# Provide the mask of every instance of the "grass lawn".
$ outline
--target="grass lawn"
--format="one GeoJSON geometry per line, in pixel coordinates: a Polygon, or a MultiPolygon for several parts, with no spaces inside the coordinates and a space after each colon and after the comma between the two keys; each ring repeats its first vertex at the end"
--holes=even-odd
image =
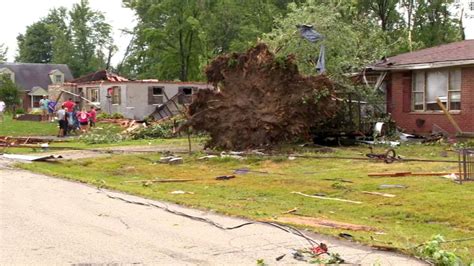
{"type": "MultiPolygon", "coordinates": [[[[89,159],[51,163],[36,163],[19,165],[23,168],[49,175],[71,179],[147,197],[198,208],[209,209],[225,214],[260,220],[270,220],[285,217],[313,217],[347,223],[370,226],[383,233],[312,227],[308,229],[333,236],[343,232],[350,233],[355,240],[367,244],[395,247],[409,254],[414,254],[413,247],[428,240],[434,235],[441,234],[448,240],[474,236],[474,183],[456,184],[449,180],[439,177],[367,177],[368,172],[402,171],[424,172],[428,171],[457,172],[457,163],[441,163],[411,162],[387,164],[382,162],[341,159],[302,159],[288,160],[286,156],[269,158],[253,157],[241,161],[228,158],[219,158],[206,161],[198,160],[199,154],[184,158],[184,164],[178,165],[157,164],[153,162],[160,159],[160,154],[144,155],[120,155],[102,159],[89,159]],[[144,186],[140,183],[127,183],[123,181],[150,179],[156,178],[191,178],[197,181],[182,183],[156,183],[144,186]],[[249,172],[227,181],[216,181],[215,176],[232,174],[233,170],[244,167],[269,173],[249,172]],[[358,201],[362,204],[324,200],[292,194],[293,191],[358,201]],[[365,194],[361,191],[380,192],[394,194],[394,198],[365,194]],[[401,184],[407,188],[380,189],[381,184],[401,184]],[[170,194],[176,190],[190,191],[195,194],[170,194]],[[283,214],[294,207],[298,208],[296,214],[283,214]],[[343,179],[354,183],[339,181],[343,179]]],[[[440,156],[447,146],[432,146],[414,145],[397,148],[398,154],[411,158],[442,159],[458,159],[454,153],[448,152],[448,158],[440,156]]],[[[469,263],[474,256],[474,241],[443,244],[443,248],[456,253],[469,263]]],[[[352,156],[361,157],[369,150],[365,147],[337,148],[330,156],[352,156]]],[[[313,153],[308,149],[304,153],[324,156],[327,154],[313,153]]],[[[383,147],[375,150],[382,151],[383,147]]]]}
{"type": "Polygon", "coordinates": [[[57,136],[58,130],[57,123],[44,122],[26,121],[21,121],[13,120],[11,114],[7,114],[4,116],[5,120],[2,124],[0,121],[0,136],[57,136]]]}

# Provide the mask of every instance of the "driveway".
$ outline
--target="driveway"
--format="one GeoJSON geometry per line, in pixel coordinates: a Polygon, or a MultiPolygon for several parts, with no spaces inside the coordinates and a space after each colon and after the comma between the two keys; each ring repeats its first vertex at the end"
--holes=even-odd
{"type": "MultiPolygon", "coordinates": [[[[100,191],[96,188],[86,185],[5,167],[0,165],[0,265],[11,264],[134,264],[224,265],[235,264],[255,265],[258,259],[263,259],[268,265],[302,263],[293,258],[292,251],[309,246],[302,238],[268,225],[255,224],[229,231],[219,229],[209,224],[176,215],[154,207],[137,205],[111,198],[107,194],[138,202],[152,202],[158,205],[166,204],[171,209],[185,213],[206,218],[226,226],[238,225],[247,221],[192,209],[109,191],[100,191]],[[275,258],[285,254],[284,258],[279,261],[275,258]]],[[[394,253],[378,251],[356,244],[314,234],[310,237],[328,244],[329,251],[339,253],[347,262],[367,265],[376,263],[382,265],[424,265],[420,261],[394,253]]]]}

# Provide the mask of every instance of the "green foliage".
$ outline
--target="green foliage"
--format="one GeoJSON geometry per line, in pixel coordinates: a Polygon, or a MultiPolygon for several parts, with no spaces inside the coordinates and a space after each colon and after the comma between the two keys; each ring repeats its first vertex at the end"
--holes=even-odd
{"type": "Polygon", "coordinates": [[[164,138],[172,138],[176,136],[176,131],[177,127],[184,122],[185,119],[179,118],[165,121],[158,124],[153,124],[145,128],[141,128],[131,132],[131,139],[141,139],[164,138]]]}
{"type": "Polygon", "coordinates": [[[124,63],[118,66],[118,71],[128,76],[138,78],[148,78],[191,80],[204,79],[202,69],[217,55],[234,51],[243,51],[255,43],[263,32],[269,32],[272,27],[274,18],[286,12],[286,4],[288,0],[269,1],[253,0],[242,1],[226,0],[205,1],[197,0],[166,0],[160,1],[138,0],[123,0],[125,6],[133,9],[138,17],[138,24],[133,32],[135,40],[131,43],[130,52],[124,63]]]}
{"type": "Polygon", "coordinates": [[[436,235],[430,240],[423,244],[418,250],[418,252],[423,258],[428,260],[436,265],[441,266],[449,266],[462,265],[460,259],[452,252],[447,251],[442,249],[441,244],[445,242],[445,239],[440,235],[436,235]]]}
{"type": "Polygon", "coordinates": [[[6,61],[7,61],[7,57],[8,47],[5,46],[5,44],[0,44],[0,63],[2,63],[6,61]]]}
{"type": "Polygon", "coordinates": [[[123,114],[119,113],[108,114],[106,113],[101,113],[97,115],[97,119],[122,119],[124,118],[123,114]]]}
{"type": "Polygon", "coordinates": [[[315,74],[315,59],[319,53],[320,43],[326,46],[327,65],[328,73],[332,75],[339,75],[357,70],[391,52],[394,47],[384,44],[388,34],[383,31],[366,17],[355,18],[349,21],[345,21],[339,11],[340,6],[334,6],[330,4],[324,5],[318,5],[316,0],[309,0],[304,4],[300,5],[292,4],[288,5],[289,13],[284,17],[277,19],[273,31],[264,35],[263,40],[280,53],[284,55],[289,54],[295,54],[298,65],[301,71],[306,74],[315,74]],[[324,35],[325,39],[317,44],[311,43],[299,36],[296,25],[305,24],[313,25],[317,31],[324,35]]]}
{"type": "Polygon", "coordinates": [[[17,86],[11,79],[9,75],[0,75],[0,100],[3,100],[8,108],[10,108],[10,110],[14,110],[14,109],[20,102],[19,88],[17,86]]]}
{"type": "Polygon", "coordinates": [[[18,54],[16,61],[20,62],[37,63],[63,63],[69,65],[75,76],[79,76],[106,67],[111,55],[114,50],[113,42],[111,36],[111,26],[105,22],[105,18],[103,13],[90,9],[88,0],[82,0],[73,6],[69,11],[65,8],[52,9],[47,16],[28,26],[25,33],[18,35],[17,39],[18,43],[18,54]]]}
{"type": "Polygon", "coordinates": [[[126,136],[122,134],[118,133],[115,127],[109,125],[105,127],[101,128],[94,128],[90,131],[84,134],[79,137],[79,141],[83,142],[87,144],[103,144],[116,143],[121,142],[127,139],[127,136],[126,136]]]}

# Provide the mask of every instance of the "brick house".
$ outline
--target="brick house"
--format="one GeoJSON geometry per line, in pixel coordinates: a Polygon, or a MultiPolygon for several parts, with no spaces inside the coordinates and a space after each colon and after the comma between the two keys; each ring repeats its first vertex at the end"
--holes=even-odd
{"type": "Polygon", "coordinates": [[[403,128],[408,133],[416,133],[420,134],[429,133],[436,129],[453,134],[457,131],[447,118],[436,101],[438,97],[464,132],[474,132],[474,40],[465,40],[398,55],[384,59],[366,68],[365,72],[367,76],[379,77],[379,81],[383,81],[383,87],[386,93],[386,108],[399,127],[403,128]]]}
{"type": "Polygon", "coordinates": [[[39,107],[39,102],[43,95],[48,95],[48,86],[55,84],[62,84],[73,79],[72,73],[67,65],[61,64],[17,63],[0,63],[0,75],[7,75],[19,87],[20,91],[21,104],[20,105],[24,110],[29,111],[39,107]]]}

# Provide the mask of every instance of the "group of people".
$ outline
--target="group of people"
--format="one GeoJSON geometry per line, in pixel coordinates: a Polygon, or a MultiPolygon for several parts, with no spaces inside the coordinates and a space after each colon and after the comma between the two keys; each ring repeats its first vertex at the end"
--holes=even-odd
{"type": "MultiPolygon", "coordinates": [[[[58,137],[62,137],[66,136],[72,132],[70,131],[75,131],[79,130],[84,133],[88,131],[90,127],[94,127],[96,122],[96,117],[97,113],[93,105],[88,112],[85,108],[79,109],[79,105],[73,102],[71,97],[69,99],[62,104],[56,112],[57,120],[58,118],[59,128],[58,137]]],[[[42,105],[40,101],[40,105],[42,106],[43,114],[45,113],[44,109],[46,104],[42,105]]],[[[50,102],[48,102],[48,107],[46,115],[49,115],[49,106],[50,102]]]]}

